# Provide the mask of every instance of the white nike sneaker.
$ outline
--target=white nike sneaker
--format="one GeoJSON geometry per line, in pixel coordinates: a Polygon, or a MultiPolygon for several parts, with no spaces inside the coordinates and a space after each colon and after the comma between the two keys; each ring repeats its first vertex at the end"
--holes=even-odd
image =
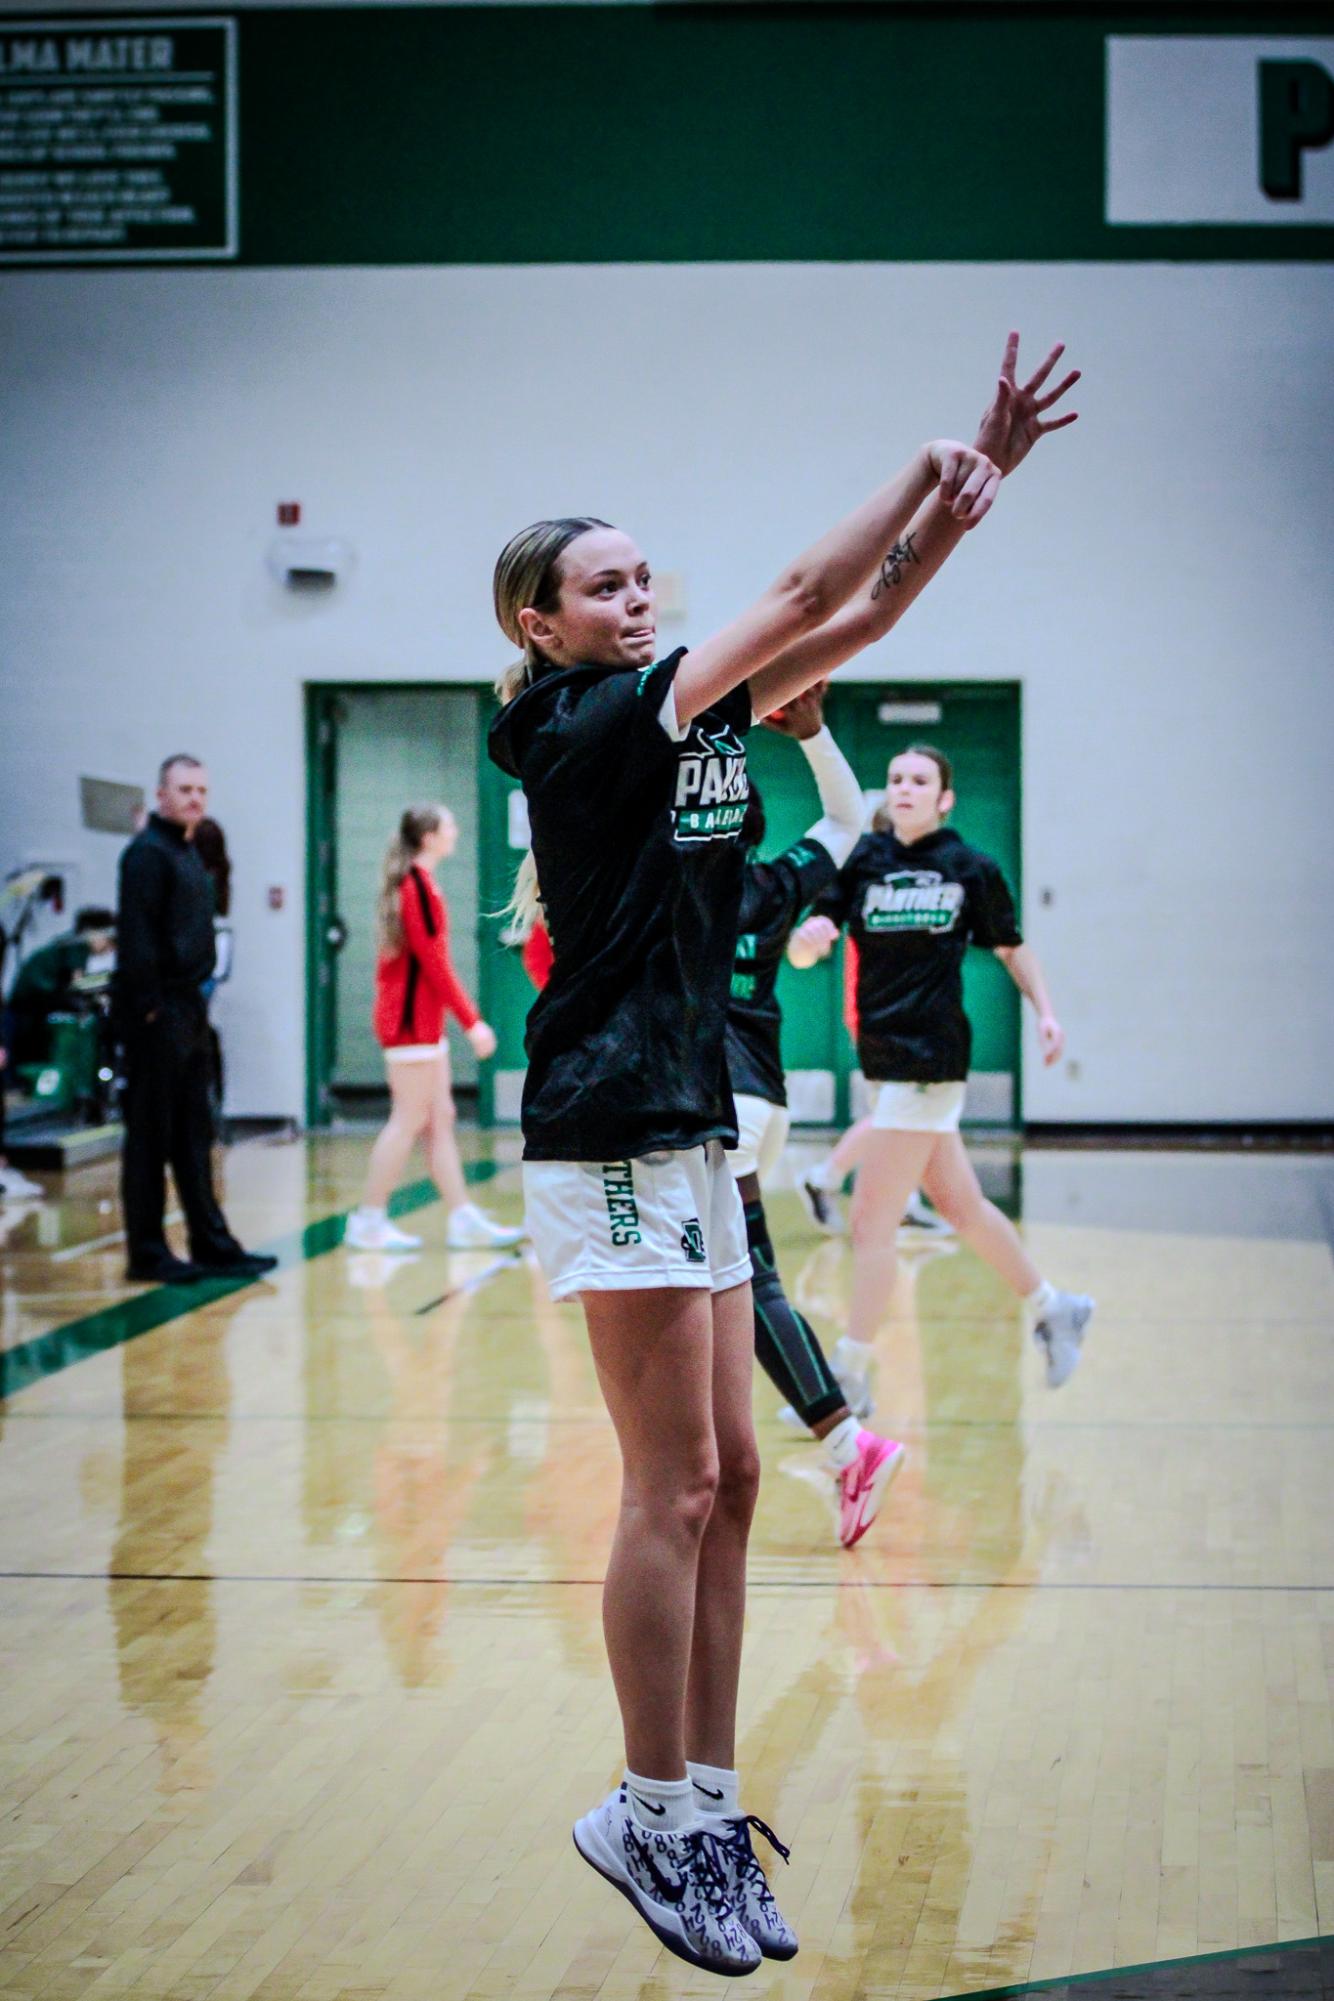
{"type": "Polygon", "coordinates": [[[782,1915],[751,1843],[750,1828],[761,1833],[785,1863],[791,1854],[762,1820],[752,1814],[727,1817],[706,1817],[703,1824],[717,1840],[726,1893],[740,1921],[766,1958],[786,1961],[796,1956],[800,1945],[794,1931],[782,1915]]]}
{"type": "Polygon", "coordinates": [[[927,1202],[919,1190],[914,1190],[905,1208],[900,1227],[940,1236],[952,1236],[956,1234],[953,1226],[931,1206],[927,1202]]]}
{"type": "Polygon", "coordinates": [[[809,1216],[819,1229],[827,1235],[845,1235],[845,1224],[837,1192],[824,1186],[817,1169],[798,1177],[797,1188],[809,1216]]]}
{"type": "Polygon", "coordinates": [[[524,1241],[527,1233],[523,1227],[505,1227],[474,1204],[468,1203],[449,1214],[446,1245],[451,1250],[497,1249],[510,1248],[524,1241]]]}
{"type": "Polygon", "coordinates": [[[1053,1304],[1036,1323],[1033,1329],[1033,1339],[1045,1356],[1047,1386],[1052,1389],[1059,1388],[1069,1380],[1081,1358],[1084,1336],[1096,1304],[1092,1297],[1059,1291],[1053,1304]]]}
{"type": "Polygon", "coordinates": [[[26,1177],[12,1165],[0,1166],[0,1195],[13,1200],[45,1199],[45,1191],[43,1187],[26,1177]]]}
{"type": "Polygon", "coordinates": [[[718,1839],[702,1822],[678,1832],[648,1830],[635,1820],[623,1785],[574,1824],[573,1840],[582,1857],[627,1898],[664,1947],[690,1964],[719,1975],[740,1976],[752,1973],[762,1964],[762,1952],[725,1893],[726,1873],[718,1839]]]}
{"type": "Polygon", "coordinates": [[[400,1230],[386,1217],[369,1216],[359,1208],[349,1214],[345,1228],[344,1243],[349,1249],[361,1251],[404,1252],[420,1250],[423,1240],[400,1230]]]}

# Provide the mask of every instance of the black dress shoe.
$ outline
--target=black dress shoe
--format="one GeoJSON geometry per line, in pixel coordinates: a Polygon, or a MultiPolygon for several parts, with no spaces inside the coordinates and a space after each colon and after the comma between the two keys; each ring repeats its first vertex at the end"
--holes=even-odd
{"type": "Polygon", "coordinates": [[[239,1252],[236,1256],[217,1260],[197,1260],[195,1267],[201,1275],[209,1277],[256,1277],[261,1276],[276,1268],[278,1263],[277,1256],[259,1253],[239,1252]]]}
{"type": "Polygon", "coordinates": [[[125,1276],[128,1281],[176,1285],[186,1285],[200,1282],[206,1275],[205,1270],[196,1263],[169,1256],[150,1260],[133,1260],[127,1266],[125,1276]]]}

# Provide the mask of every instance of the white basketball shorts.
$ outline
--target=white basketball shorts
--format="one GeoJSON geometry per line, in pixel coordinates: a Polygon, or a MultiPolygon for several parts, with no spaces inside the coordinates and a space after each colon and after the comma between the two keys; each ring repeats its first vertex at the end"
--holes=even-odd
{"type": "Polygon", "coordinates": [[[763,1185],[777,1166],[788,1137],[790,1119],[788,1109],[751,1095],[735,1094],[739,1139],[738,1147],[728,1156],[733,1174],[738,1178],[748,1174],[757,1174],[763,1185]]]}
{"type": "Polygon", "coordinates": [[[565,1299],[584,1292],[676,1287],[725,1291],[751,1279],[751,1267],[743,1211],[731,1166],[720,1141],[701,1146],[614,1162],[524,1162],[523,1181],[528,1232],[554,1299],[565,1299]]]}
{"type": "Polygon", "coordinates": [[[879,1084],[871,1119],[872,1129],[946,1133],[958,1130],[966,1089],[964,1081],[924,1083],[890,1081],[879,1084]]]}

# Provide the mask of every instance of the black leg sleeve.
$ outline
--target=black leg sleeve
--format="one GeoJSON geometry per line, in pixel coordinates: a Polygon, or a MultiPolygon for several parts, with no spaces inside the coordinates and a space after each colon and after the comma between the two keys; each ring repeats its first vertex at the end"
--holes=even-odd
{"type": "Polygon", "coordinates": [[[809,1428],[823,1421],[845,1406],[845,1397],[808,1322],[789,1302],[780,1283],[762,1201],[747,1202],[744,1211],[752,1265],[756,1356],[772,1383],[809,1428]]]}

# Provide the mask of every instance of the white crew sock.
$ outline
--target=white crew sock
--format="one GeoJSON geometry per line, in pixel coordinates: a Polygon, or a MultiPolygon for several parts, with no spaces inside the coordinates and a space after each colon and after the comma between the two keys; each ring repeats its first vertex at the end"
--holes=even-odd
{"type": "Polygon", "coordinates": [[[640,1826],[656,1831],[680,1831],[691,1826],[698,1815],[692,1783],[688,1776],[672,1781],[642,1778],[626,1769],[625,1780],[632,1816],[640,1826]]]}
{"type": "Polygon", "coordinates": [[[866,1376],[874,1356],[874,1350],[871,1345],[855,1341],[846,1336],[841,1336],[835,1344],[831,1357],[832,1365],[835,1371],[854,1376],[866,1376]]]}
{"type": "Polygon", "coordinates": [[[1033,1321],[1037,1322],[1055,1303],[1058,1297],[1058,1289],[1046,1280],[1042,1280],[1032,1293],[1025,1296],[1023,1302],[1033,1321]]]}
{"type": "Polygon", "coordinates": [[[363,1203],[355,1213],[360,1220],[369,1223],[384,1223],[387,1219],[387,1212],[385,1208],[363,1203]]]}
{"type": "Polygon", "coordinates": [[[739,1779],[736,1771],[687,1760],[687,1771],[693,1786],[697,1813],[711,1817],[735,1817],[739,1812],[739,1779]]]}
{"type": "Polygon", "coordinates": [[[834,1472],[841,1472],[856,1461],[858,1449],[857,1443],[861,1427],[857,1418],[850,1414],[821,1439],[821,1443],[828,1465],[834,1472]]]}

